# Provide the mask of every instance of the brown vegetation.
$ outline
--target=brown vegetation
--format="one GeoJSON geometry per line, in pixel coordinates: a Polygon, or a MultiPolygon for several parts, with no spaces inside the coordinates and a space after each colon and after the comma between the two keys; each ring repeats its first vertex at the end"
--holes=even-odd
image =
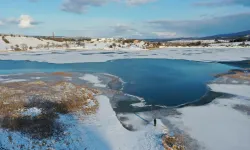
{"type": "Polygon", "coordinates": [[[173,137],[168,135],[164,135],[162,138],[162,142],[165,149],[166,150],[185,150],[184,143],[184,138],[180,135],[175,136],[173,137]]]}
{"type": "MultiPolygon", "coordinates": [[[[69,82],[48,83],[41,81],[36,81],[34,82],[26,82],[10,83],[4,84],[0,86],[0,116],[17,115],[20,110],[30,107],[30,103],[39,98],[39,101],[49,101],[57,104],[55,110],[61,113],[64,112],[64,113],[73,112],[81,110],[84,111],[84,106],[88,106],[90,100],[96,104],[91,107],[88,107],[92,110],[93,114],[98,108],[98,103],[95,99],[92,91],[82,86],[76,85],[69,82]]],[[[32,107],[42,107],[42,103],[37,106],[32,107]]],[[[87,113],[89,113],[89,109],[88,109],[87,113]]]]}
{"type": "Polygon", "coordinates": [[[9,44],[10,42],[4,37],[6,36],[2,36],[2,40],[6,43],[9,44]]]}
{"type": "Polygon", "coordinates": [[[71,73],[61,72],[53,72],[52,75],[58,76],[62,76],[71,77],[73,75],[71,73]]]}
{"type": "Polygon", "coordinates": [[[249,68],[246,74],[243,70],[234,70],[227,72],[229,73],[219,74],[215,76],[217,77],[226,77],[233,78],[237,79],[250,80],[250,71],[249,73],[250,69],[249,68]]]}
{"type": "Polygon", "coordinates": [[[94,89],[90,89],[80,85],[76,85],[72,83],[63,81],[55,83],[54,82],[35,81],[31,82],[26,82],[8,83],[0,85],[0,124],[2,128],[4,128],[15,131],[19,131],[32,137],[38,139],[47,138],[55,134],[60,135],[63,131],[63,126],[55,121],[59,114],[73,113],[75,112],[82,111],[86,114],[90,114],[95,113],[99,106],[98,101],[95,99],[94,94],[99,92],[94,89]],[[24,110],[35,107],[43,111],[37,116],[32,117],[30,116],[24,116],[22,113],[24,110]]]}

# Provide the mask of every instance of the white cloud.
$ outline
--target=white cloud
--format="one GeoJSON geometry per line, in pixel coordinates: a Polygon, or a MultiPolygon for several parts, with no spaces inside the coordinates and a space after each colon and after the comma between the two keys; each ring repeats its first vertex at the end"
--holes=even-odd
{"type": "Polygon", "coordinates": [[[146,4],[147,3],[157,1],[155,0],[126,0],[126,3],[130,5],[137,5],[146,4]]]}
{"type": "Polygon", "coordinates": [[[64,0],[64,1],[61,7],[62,10],[68,12],[78,13],[78,14],[87,12],[88,8],[91,7],[99,7],[111,2],[123,2],[127,4],[128,5],[139,5],[155,1],[157,0],[64,0]]]}
{"type": "Polygon", "coordinates": [[[172,37],[173,37],[177,35],[176,32],[151,32],[154,34],[158,36],[159,37],[165,38],[172,37]]]}
{"type": "Polygon", "coordinates": [[[43,22],[39,22],[35,21],[34,20],[31,16],[27,15],[22,15],[18,18],[13,17],[9,18],[5,18],[1,20],[0,21],[0,25],[18,25],[19,28],[29,28],[34,27],[34,26],[39,24],[43,22]]]}
{"type": "Polygon", "coordinates": [[[114,1],[112,0],[64,0],[63,4],[62,5],[62,10],[64,11],[76,13],[82,13],[87,11],[88,7],[93,6],[101,6],[107,3],[107,2],[114,1]]]}
{"type": "Polygon", "coordinates": [[[32,24],[34,21],[31,16],[27,15],[21,15],[20,17],[18,26],[21,28],[29,28],[33,26],[32,24]]]}

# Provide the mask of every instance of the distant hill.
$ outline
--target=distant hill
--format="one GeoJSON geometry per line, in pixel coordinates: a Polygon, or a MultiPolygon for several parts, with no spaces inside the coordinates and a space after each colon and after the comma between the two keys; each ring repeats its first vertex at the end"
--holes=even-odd
{"type": "Polygon", "coordinates": [[[220,39],[231,39],[240,38],[248,36],[249,39],[250,37],[250,30],[245,31],[233,33],[221,34],[211,36],[199,37],[185,37],[165,39],[144,39],[144,40],[152,42],[164,42],[168,41],[181,40],[205,40],[220,39]]]}
{"type": "Polygon", "coordinates": [[[248,31],[244,31],[235,33],[221,34],[210,36],[200,38],[202,39],[224,39],[237,38],[241,37],[250,36],[250,30],[246,30],[248,31]]]}

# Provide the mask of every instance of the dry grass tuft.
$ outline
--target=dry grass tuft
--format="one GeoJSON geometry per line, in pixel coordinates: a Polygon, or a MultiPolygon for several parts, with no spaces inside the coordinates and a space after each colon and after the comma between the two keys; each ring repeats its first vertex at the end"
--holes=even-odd
{"type": "MultiPolygon", "coordinates": [[[[95,99],[93,95],[99,93],[97,90],[88,88],[68,82],[47,83],[42,81],[36,81],[34,82],[24,82],[12,83],[4,84],[0,86],[0,115],[3,116],[14,114],[20,110],[25,108],[31,101],[33,99],[39,97],[40,100],[44,100],[59,104],[55,107],[55,111],[56,110],[61,113],[61,112],[66,113],[70,112],[83,111],[88,113],[95,112],[98,108],[98,103],[95,99]],[[96,104],[88,107],[88,101],[91,100],[96,104]]],[[[33,107],[38,107],[34,105],[33,107]]]]}
{"type": "Polygon", "coordinates": [[[230,71],[229,73],[219,74],[215,76],[217,77],[227,77],[236,79],[249,80],[250,80],[250,75],[249,70],[248,68],[248,73],[244,73],[242,69],[242,71],[238,70],[240,71],[230,71]]]}
{"type": "Polygon", "coordinates": [[[182,135],[178,135],[171,137],[173,136],[164,135],[162,138],[162,142],[165,149],[166,150],[185,150],[184,141],[184,137],[182,135]]]}
{"type": "Polygon", "coordinates": [[[92,114],[96,112],[99,107],[98,101],[95,99],[94,94],[99,92],[96,90],[87,88],[83,86],[77,85],[70,82],[66,82],[48,83],[41,81],[36,81],[34,82],[24,82],[12,83],[4,84],[0,85],[0,123],[1,127],[11,130],[15,131],[19,131],[32,137],[38,139],[47,138],[55,134],[60,135],[63,130],[61,125],[56,122],[56,119],[61,112],[61,114],[72,113],[82,111],[86,114],[92,114]],[[22,111],[34,107],[39,108],[43,112],[37,116],[33,117],[29,116],[23,116],[22,111]]]}

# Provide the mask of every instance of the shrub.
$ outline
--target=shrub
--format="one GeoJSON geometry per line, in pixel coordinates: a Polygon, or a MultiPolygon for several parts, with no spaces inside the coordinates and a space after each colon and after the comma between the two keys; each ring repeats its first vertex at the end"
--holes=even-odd
{"type": "Polygon", "coordinates": [[[21,44],[21,48],[23,51],[27,51],[28,49],[28,48],[27,44],[21,44]]]}
{"type": "Polygon", "coordinates": [[[2,39],[5,43],[9,44],[10,43],[3,35],[2,39]]]}
{"type": "Polygon", "coordinates": [[[214,42],[216,43],[220,43],[222,42],[217,39],[215,39],[214,42]]]}
{"type": "Polygon", "coordinates": [[[15,50],[15,48],[12,44],[10,48],[12,49],[10,50],[15,50]]]}
{"type": "Polygon", "coordinates": [[[242,46],[243,47],[248,46],[244,43],[246,42],[241,42],[243,43],[238,44],[238,46],[242,46]]]}
{"type": "Polygon", "coordinates": [[[244,42],[248,40],[246,37],[238,37],[240,38],[232,39],[228,42],[244,42]]]}

